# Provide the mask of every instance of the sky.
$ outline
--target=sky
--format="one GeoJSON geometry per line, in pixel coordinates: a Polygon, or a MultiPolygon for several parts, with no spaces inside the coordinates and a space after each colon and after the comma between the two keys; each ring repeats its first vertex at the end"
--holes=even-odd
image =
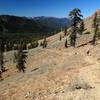
{"type": "Polygon", "coordinates": [[[100,9],[100,0],[0,0],[0,15],[4,14],[21,16],[33,17],[38,16],[45,16],[60,17],[68,17],[69,12],[73,9],[75,8],[79,8],[82,12],[82,13],[84,16],[85,17],[92,15],[97,9],[100,9]]]}

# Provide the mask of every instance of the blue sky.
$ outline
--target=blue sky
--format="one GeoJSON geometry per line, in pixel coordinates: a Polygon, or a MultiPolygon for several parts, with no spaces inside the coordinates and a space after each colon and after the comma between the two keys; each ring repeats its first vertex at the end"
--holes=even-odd
{"type": "Polygon", "coordinates": [[[26,16],[30,17],[37,16],[47,16],[62,17],[67,17],[69,12],[70,11],[74,8],[80,8],[82,12],[82,13],[85,17],[89,16],[94,13],[97,9],[100,9],[100,0],[0,0],[0,14],[7,14],[21,16],[26,16]]]}

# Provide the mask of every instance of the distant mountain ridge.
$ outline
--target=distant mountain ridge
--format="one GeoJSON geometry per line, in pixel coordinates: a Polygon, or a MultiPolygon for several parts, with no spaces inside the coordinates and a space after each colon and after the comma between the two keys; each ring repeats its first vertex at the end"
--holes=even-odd
{"type": "Polygon", "coordinates": [[[32,36],[30,37],[37,37],[41,36],[40,37],[45,35],[48,36],[55,34],[55,33],[61,29],[61,27],[63,28],[69,26],[70,24],[70,20],[66,18],[62,18],[48,17],[35,17],[31,18],[25,17],[14,16],[8,15],[0,15],[0,32],[4,35],[8,37],[11,36],[9,37],[13,36],[11,37],[17,36],[18,38],[22,36],[28,37],[32,36]]]}
{"type": "Polygon", "coordinates": [[[44,24],[46,23],[52,25],[57,25],[57,27],[65,27],[70,25],[70,19],[66,18],[63,18],[51,17],[39,16],[41,17],[34,17],[33,20],[38,21],[44,24]]]}

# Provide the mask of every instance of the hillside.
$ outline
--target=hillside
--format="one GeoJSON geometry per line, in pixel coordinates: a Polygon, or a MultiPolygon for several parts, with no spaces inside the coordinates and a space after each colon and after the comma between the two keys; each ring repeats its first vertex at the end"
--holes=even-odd
{"type": "MultiPolygon", "coordinates": [[[[86,32],[92,32],[93,34],[93,24],[92,26],[93,22],[94,14],[93,15],[89,17],[84,19],[84,21],[86,32]]],[[[100,16],[100,10],[95,11],[97,12],[98,16],[100,16]]]]}
{"type": "Polygon", "coordinates": [[[37,37],[41,38],[43,36],[50,36],[54,34],[55,34],[61,30],[61,25],[63,29],[65,27],[66,27],[70,24],[70,20],[66,18],[62,18],[46,17],[36,17],[32,18],[22,17],[15,16],[5,15],[1,15],[0,18],[0,31],[2,34],[3,35],[6,37],[13,38],[32,37],[37,38],[37,37]]]}
{"type": "MultiPolygon", "coordinates": [[[[100,40],[97,40],[96,43],[97,45],[94,46],[89,43],[93,37],[93,34],[84,34],[77,37],[77,43],[75,48],[71,47],[67,48],[65,48],[65,40],[69,37],[65,36],[60,42],[59,39],[60,35],[64,36],[64,32],[58,32],[60,33],[54,35],[47,38],[48,44],[47,48],[44,49],[40,46],[34,49],[28,50],[28,56],[26,66],[26,72],[24,73],[18,73],[17,68],[16,70],[16,65],[13,61],[13,56],[15,51],[5,52],[4,55],[5,63],[5,67],[8,69],[3,75],[4,80],[0,80],[0,100],[100,100],[100,40]],[[89,50],[89,54],[87,53],[89,50]]],[[[87,30],[91,29],[89,27],[88,25],[87,30]]],[[[86,23],[89,23],[90,19],[89,21],[88,19],[86,23]]],[[[42,41],[41,39],[39,42],[42,41]]]]}
{"type": "MultiPolygon", "coordinates": [[[[59,41],[59,34],[63,34],[64,33],[60,33],[53,37],[48,38],[48,46],[45,50],[40,47],[36,48],[29,51],[28,56],[26,67],[26,72],[24,73],[18,73],[13,62],[13,52],[11,52],[5,53],[5,61],[6,61],[5,65],[9,70],[5,73],[3,74],[4,80],[0,82],[0,100],[81,100],[100,100],[100,94],[99,90],[100,86],[99,81],[100,70],[99,72],[100,60],[100,52],[99,54],[100,48],[100,41],[96,41],[99,43],[94,47],[89,44],[83,47],[76,48],[74,49],[71,47],[67,48],[69,49],[64,48],[64,44],[66,37],[61,41],[59,41]],[[90,55],[87,55],[86,51],[90,50],[90,55]]],[[[83,35],[81,41],[80,38],[78,39],[82,44],[82,42],[85,37],[90,37],[90,35],[83,35]]],[[[77,42],[77,46],[79,45],[77,42]]]]}

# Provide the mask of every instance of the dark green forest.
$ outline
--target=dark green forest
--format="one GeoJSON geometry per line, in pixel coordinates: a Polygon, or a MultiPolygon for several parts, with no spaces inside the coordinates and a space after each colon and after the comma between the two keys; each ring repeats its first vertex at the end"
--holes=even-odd
{"type": "Polygon", "coordinates": [[[66,18],[62,18],[48,17],[35,17],[31,18],[25,17],[12,16],[8,15],[1,15],[0,18],[0,37],[3,37],[5,39],[13,40],[25,38],[28,39],[34,38],[35,39],[40,39],[44,37],[45,36],[47,37],[55,34],[61,30],[61,25],[63,29],[64,28],[70,25],[70,20],[66,18]]]}

